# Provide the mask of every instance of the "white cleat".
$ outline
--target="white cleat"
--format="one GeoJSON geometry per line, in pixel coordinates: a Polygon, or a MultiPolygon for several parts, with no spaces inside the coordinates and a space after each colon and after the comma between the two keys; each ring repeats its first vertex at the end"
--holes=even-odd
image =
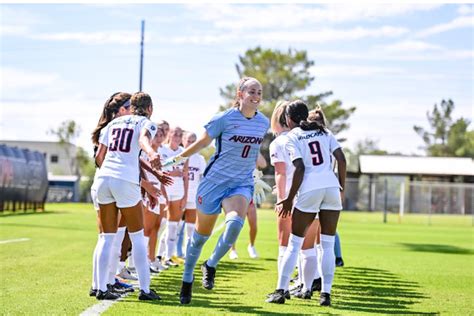
{"type": "Polygon", "coordinates": [[[238,255],[236,250],[232,249],[229,254],[229,258],[232,260],[234,260],[238,259],[238,255]]]}
{"type": "Polygon", "coordinates": [[[117,276],[123,279],[127,280],[131,280],[135,281],[139,279],[134,275],[125,267],[124,267],[117,276]]]}
{"type": "Polygon", "coordinates": [[[160,272],[168,269],[169,268],[168,266],[164,266],[159,260],[156,260],[149,265],[154,268],[156,270],[160,271],[160,272]]]}
{"type": "Polygon", "coordinates": [[[258,252],[257,254],[256,250],[254,246],[248,245],[248,251],[250,258],[254,259],[258,258],[258,252]]]}

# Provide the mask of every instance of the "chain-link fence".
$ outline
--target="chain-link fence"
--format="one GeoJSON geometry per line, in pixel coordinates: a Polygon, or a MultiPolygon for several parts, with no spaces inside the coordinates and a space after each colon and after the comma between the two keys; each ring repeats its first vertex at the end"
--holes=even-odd
{"type": "MultiPolygon", "coordinates": [[[[468,183],[430,182],[409,181],[408,177],[398,176],[386,176],[372,177],[363,175],[358,178],[346,178],[344,210],[379,211],[387,210],[388,212],[399,213],[444,214],[474,214],[474,184],[468,183]]],[[[276,196],[272,194],[267,194],[267,198],[263,206],[272,208],[276,200],[276,196]]],[[[271,186],[275,186],[275,181],[273,176],[264,176],[264,180],[271,186]]]]}

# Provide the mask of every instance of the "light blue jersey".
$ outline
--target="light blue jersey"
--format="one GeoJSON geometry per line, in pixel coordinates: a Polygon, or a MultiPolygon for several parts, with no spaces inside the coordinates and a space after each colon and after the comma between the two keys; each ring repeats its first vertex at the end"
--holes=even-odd
{"type": "Polygon", "coordinates": [[[244,116],[237,108],[232,108],[213,117],[209,123],[204,126],[210,137],[215,138],[216,151],[214,155],[211,159],[204,173],[204,179],[208,180],[216,184],[224,184],[228,187],[241,186],[253,186],[253,178],[252,173],[256,166],[256,163],[262,141],[269,127],[269,121],[261,112],[256,112],[256,115],[249,119],[244,116]]]}

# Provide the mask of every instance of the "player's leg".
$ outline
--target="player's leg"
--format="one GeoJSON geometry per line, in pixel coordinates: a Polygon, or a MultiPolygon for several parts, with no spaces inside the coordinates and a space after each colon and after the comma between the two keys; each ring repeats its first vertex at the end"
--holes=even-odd
{"type": "Polygon", "coordinates": [[[342,252],[341,245],[340,236],[336,231],[335,240],[335,246],[334,250],[335,254],[335,261],[336,267],[342,267],[344,266],[344,262],[342,256],[342,252]]]}
{"type": "Polygon", "coordinates": [[[318,268],[317,263],[317,259],[315,250],[314,245],[316,237],[317,229],[319,225],[319,220],[314,220],[311,224],[306,233],[302,248],[299,254],[299,258],[301,262],[301,267],[302,287],[300,292],[293,294],[297,297],[306,299],[310,299],[312,294],[311,290],[315,274],[315,272],[318,268]]]}
{"type": "Polygon", "coordinates": [[[167,230],[166,241],[165,264],[172,266],[177,266],[177,263],[175,263],[171,260],[173,256],[176,251],[178,228],[179,221],[180,221],[182,216],[181,203],[182,196],[179,196],[179,198],[177,197],[168,203],[168,213],[167,230]]]}
{"type": "MultiPolygon", "coordinates": [[[[196,217],[196,213],[197,211],[194,203],[194,208],[186,208],[185,213],[185,228],[186,236],[184,244],[184,249],[186,250],[189,243],[193,234],[195,229],[196,217]]],[[[186,257],[186,252],[185,255],[186,257]]]]}
{"type": "Polygon", "coordinates": [[[258,258],[258,254],[255,248],[255,244],[257,233],[257,215],[256,206],[254,202],[252,201],[249,205],[247,213],[247,217],[249,225],[250,242],[248,246],[248,252],[250,257],[254,259],[258,258]]]}

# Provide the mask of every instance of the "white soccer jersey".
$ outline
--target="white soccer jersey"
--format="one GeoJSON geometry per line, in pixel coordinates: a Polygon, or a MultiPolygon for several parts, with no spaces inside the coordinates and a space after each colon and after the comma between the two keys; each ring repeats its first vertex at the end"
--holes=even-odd
{"type": "Polygon", "coordinates": [[[195,197],[199,183],[202,176],[206,167],[206,162],[203,156],[197,153],[189,157],[188,162],[189,160],[188,166],[189,170],[188,175],[189,175],[188,194],[188,201],[190,197],[195,197]]]}
{"type": "Polygon", "coordinates": [[[100,142],[108,147],[105,158],[99,171],[99,177],[111,177],[134,183],[139,185],[139,157],[141,149],[138,142],[141,130],[145,127],[150,133],[152,139],[156,133],[157,129],[156,125],[147,118],[143,116],[129,115],[116,118],[112,121],[103,129],[104,137],[100,142]]]}
{"type": "Polygon", "coordinates": [[[333,187],[340,187],[339,182],[335,174],[332,169],[331,155],[340,145],[329,130],[326,134],[317,130],[313,130],[305,131],[298,127],[294,129],[287,134],[288,140],[286,147],[290,155],[292,161],[302,158],[305,168],[305,172],[302,184],[299,190],[299,194],[317,189],[333,187]]]}
{"type": "MultiPolygon", "coordinates": [[[[184,147],[180,146],[175,150],[171,149],[168,144],[160,146],[158,150],[162,162],[166,161],[166,160],[179,154],[184,151],[184,147]]],[[[180,190],[184,187],[183,177],[172,177],[174,182],[172,185],[167,187],[167,193],[172,194],[175,189],[180,190]]],[[[178,169],[182,171],[184,167],[185,161],[184,161],[179,164],[173,167],[169,167],[162,169],[165,171],[171,171],[174,169],[178,169]]]]}
{"type": "Polygon", "coordinates": [[[294,172],[295,168],[290,157],[289,153],[286,149],[286,143],[289,141],[287,136],[288,132],[283,132],[272,141],[269,147],[270,159],[271,165],[275,166],[275,163],[280,162],[285,163],[286,169],[286,176],[285,195],[287,196],[291,187],[294,172]]]}

